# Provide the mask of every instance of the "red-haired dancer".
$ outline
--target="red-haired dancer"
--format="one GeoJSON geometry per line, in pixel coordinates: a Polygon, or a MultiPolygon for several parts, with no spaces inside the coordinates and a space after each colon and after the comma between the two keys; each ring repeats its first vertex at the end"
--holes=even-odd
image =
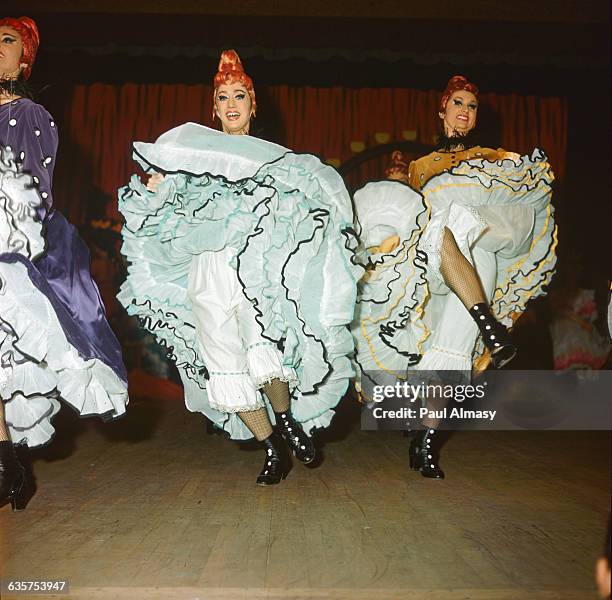
{"type": "Polygon", "coordinates": [[[14,508],[23,508],[23,470],[18,463],[12,443],[24,442],[31,447],[48,443],[54,431],[50,421],[59,409],[58,398],[67,401],[82,415],[101,414],[111,417],[124,413],[127,400],[127,379],[118,341],[107,323],[101,299],[89,271],[89,252],[76,230],[52,205],[52,179],[58,140],[57,127],[51,115],[40,105],[33,102],[26,82],[30,76],[39,44],[39,33],[35,22],[27,17],[0,19],[0,204],[0,353],[2,357],[0,397],[0,500],[9,495],[14,508]]]}
{"type": "Polygon", "coordinates": [[[352,233],[352,208],[340,175],[311,155],[297,155],[282,147],[249,136],[250,121],[256,110],[255,90],[235,50],[223,51],[214,83],[213,119],[219,119],[223,133],[190,122],[164,134],[153,144],[134,143],[136,158],[152,175],[146,188],[136,179],[120,192],[120,208],[126,219],[123,250],[131,264],[119,298],[130,313],[138,315],[160,342],[170,347],[183,381],[188,409],[200,411],[234,439],[257,438],[266,449],[265,463],[256,481],[260,485],[277,484],[288,474],[285,441],[300,463],[312,463],[316,451],[310,433],[328,425],[353,373],[349,358],[353,345],[348,326],[352,318],[359,270],[351,261],[356,243],[352,233]]]}
{"type": "MultiPolygon", "coordinates": [[[[451,78],[441,97],[438,114],[443,126],[438,150],[409,164],[407,171],[400,155],[395,154],[388,176],[396,181],[372,182],[354,194],[356,207],[366,245],[375,247],[374,267],[365,281],[354,330],[360,371],[376,370],[397,376],[407,370],[438,372],[463,372],[468,378],[473,368],[482,370],[489,361],[499,369],[517,354],[506,328],[521,315],[528,300],[543,293],[552,276],[555,264],[556,233],[550,201],[553,174],[542,152],[536,150],[531,157],[479,146],[474,137],[478,107],[478,87],[460,75],[451,78]]],[[[410,451],[412,465],[428,477],[440,478],[444,475],[436,462],[433,441],[439,420],[433,416],[422,421],[427,428],[413,440],[410,451]]],[[[443,408],[447,400],[427,400],[428,408],[443,408]]]]}

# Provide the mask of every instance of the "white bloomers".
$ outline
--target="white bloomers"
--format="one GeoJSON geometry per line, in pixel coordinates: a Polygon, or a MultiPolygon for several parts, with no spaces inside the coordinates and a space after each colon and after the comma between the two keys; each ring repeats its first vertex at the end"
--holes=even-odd
{"type": "Polygon", "coordinates": [[[263,337],[262,328],[257,320],[257,310],[253,303],[246,297],[233,264],[236,252],[233,248],[227,247],[219,251],[208,251],[194,256],[189,274],[188,295],[196,321],[200,349],[208,370],[209,378],[207,385],[209,404],[217,410],[230,413],[256,410],[264,406],[264,401],[259,389],[274,379],[290,382],[297,379],[293,369],[283,365],[283,357],[276,343],[263,337]]]}

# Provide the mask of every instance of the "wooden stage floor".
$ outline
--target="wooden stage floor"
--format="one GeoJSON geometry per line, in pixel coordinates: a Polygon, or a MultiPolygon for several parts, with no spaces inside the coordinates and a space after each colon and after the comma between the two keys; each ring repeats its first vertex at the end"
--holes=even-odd
{"type": "Polygon", "coordinates": [[[3,579],[69,579],[70,596],[31,596],[37,598],[207,600],[273,599],[412,600],[583,600],[596,597],[593,581],[594,562],[603,545],[610,500],[610,434],[581,432],[468,432],[451,435],[442,452],[445,481],[430,481],[407,469],[407,441],[399,432],[362,432],[349,409],[332,435],[326,435],[324,464],[313,470],[296,463],[284,484],[267,489],[254,485],[263,454],[207,433],[202,415],[188,413],[181,403],[133,402],[126,418],[111,424],[79,419],[65,409],[55,420],[59,431],[52,445],[31,453],[38,489],[25,512],[12,514],[9,506],[0,507],[0,574],[3,579]]]}

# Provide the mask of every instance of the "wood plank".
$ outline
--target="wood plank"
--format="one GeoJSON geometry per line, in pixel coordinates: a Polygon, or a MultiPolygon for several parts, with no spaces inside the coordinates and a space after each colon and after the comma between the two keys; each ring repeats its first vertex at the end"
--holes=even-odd
{"type": "Polygon", "coordinates": [[[175,404],[139,402],[122,422],[106,425],[62,413],[54,446],[31,453],[39,490],[24,513],[12,513],[8,506],[0,508],[0,576],[4,579],[70,579],[72,598],[97,598],[306,599],[329,598],[344,599],[579,600],[594,595],[593,565],[603,543],[610,498],[610,434],[603,432],[468,432],[452,435],[441,453],[447,479],[433,482],[407,469],[407,440],[396,432],[362,432],[355,421],[344,438],[327,436],[323,463],[314,470],[297,463],[282,485],[262,489],[254,484],[264,456],[261,450],[206,434],[203,418],[175,404]]]}

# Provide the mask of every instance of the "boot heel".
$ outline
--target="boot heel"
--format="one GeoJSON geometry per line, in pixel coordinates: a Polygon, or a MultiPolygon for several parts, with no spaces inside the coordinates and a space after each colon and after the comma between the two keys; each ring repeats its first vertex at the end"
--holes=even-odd
{"type": "Polygon", "coordinates": [[[420,467],[418,450],[415,444],[411,444],[409,448],[409,466],[411,470],[419,471],[420,467]]]}
{"type": "Polygon", "coordinates": [[[20,475],[14,483],[10,492],[9,497],[12,509],[15,512],[23,511],[26,507],[25,486],[25,476],[22,470],[20,475]]]}
{"type": "Polygon", "coordinates": [[[284,442],[280,434],[274,432],[262,442],[266,452],[264,465],[256,481],[257,485],[263,486],[276,485],[286,478],[290,470],[290,462],[284,442]]]}
{"type": "Polygon", "coordinates": [[[413,440],[409,448],[409,465],[412,470],[420,471],[423,477],[437,479],[443,479],[445,475],[442,469],[434,463],[434,455],[437,463],[437,453],[433,448],[433,440],[437,430],[431,428],[427,428],[418,434],[413,440]]]}

